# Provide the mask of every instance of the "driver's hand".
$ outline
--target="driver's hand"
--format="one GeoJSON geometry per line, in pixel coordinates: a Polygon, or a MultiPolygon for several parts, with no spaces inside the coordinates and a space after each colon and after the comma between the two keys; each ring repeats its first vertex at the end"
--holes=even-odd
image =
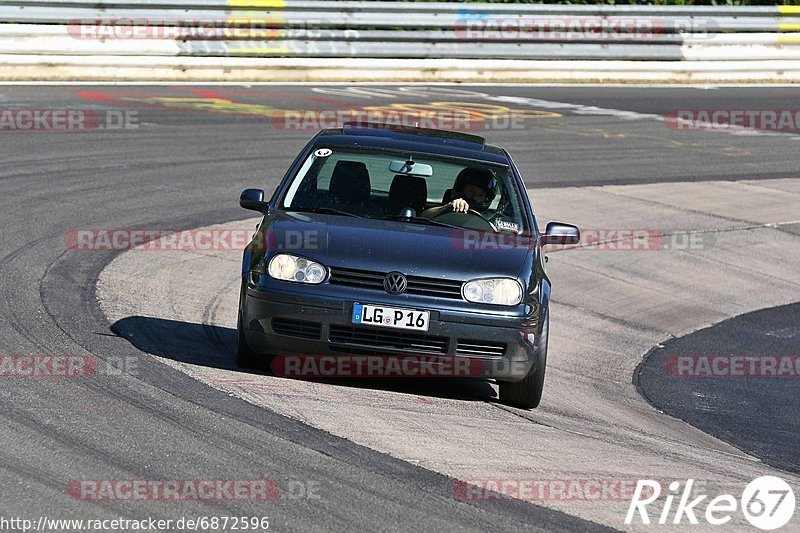
{"type": "Polygon", "coordinates": [[[454,212],[459,212],[466,213],[469,209],[469,205],[467,201],[463,199],[459,198],[454,200],[450,204],[454,212]]]}

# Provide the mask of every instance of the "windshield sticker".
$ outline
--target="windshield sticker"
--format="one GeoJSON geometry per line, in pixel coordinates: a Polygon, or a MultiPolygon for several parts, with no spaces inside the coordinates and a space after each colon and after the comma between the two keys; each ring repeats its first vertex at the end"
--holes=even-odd
{"type": "Polygon", "coordinates": [[[331,155],[332,154],[332,150],[325,148],[321,148],[323,149],[319,149],[314,152],[314,155],[318,157],[327,157],[331,155]]]}
{"type": "Polygon", "coordinates": [[[519,225],[515,222],[504,220],[498,220],[497,225],[498,229],[503,230],[509,230],[515,232],[519,232],[519,225]]]}

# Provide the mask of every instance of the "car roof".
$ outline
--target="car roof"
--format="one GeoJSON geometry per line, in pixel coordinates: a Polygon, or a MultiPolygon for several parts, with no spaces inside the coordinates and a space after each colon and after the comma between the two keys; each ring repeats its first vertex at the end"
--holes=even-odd
{"type": "Polygon", "coordinates": [[[342,128],[328,129],[321,131],[316,138],[315,145],[336,146],[360,146],[456,157],[506,165],[510,164],[509,159],[501,148],[486,143],[483,137],[465,133],[441,130],[371,123],[358,123],[356,124],[345,124],[342,128]]]}

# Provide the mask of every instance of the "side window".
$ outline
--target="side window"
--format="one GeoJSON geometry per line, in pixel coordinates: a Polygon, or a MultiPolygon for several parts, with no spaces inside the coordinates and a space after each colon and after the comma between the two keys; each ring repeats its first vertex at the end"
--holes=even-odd
{"type": "Polygon", "coordinates": [[[506,182],[497,170],[492,170],[498,185],[496,195],[489,208],[492,211],[496,211],[501,203],[508,200],[507,195],[506,185],[505,187],[506,182]]]}

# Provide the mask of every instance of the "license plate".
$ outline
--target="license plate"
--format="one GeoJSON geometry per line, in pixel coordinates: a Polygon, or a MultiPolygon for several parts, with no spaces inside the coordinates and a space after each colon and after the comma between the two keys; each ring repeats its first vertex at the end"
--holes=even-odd
{"type": "Polygon", "coordinates": [[[409,309],[405,309],[374,305],[356,303],[353,309],[352,322],[356,324],[413,330],[424,331],[428,331],[429,325],[429,312],[409,309]]]}

